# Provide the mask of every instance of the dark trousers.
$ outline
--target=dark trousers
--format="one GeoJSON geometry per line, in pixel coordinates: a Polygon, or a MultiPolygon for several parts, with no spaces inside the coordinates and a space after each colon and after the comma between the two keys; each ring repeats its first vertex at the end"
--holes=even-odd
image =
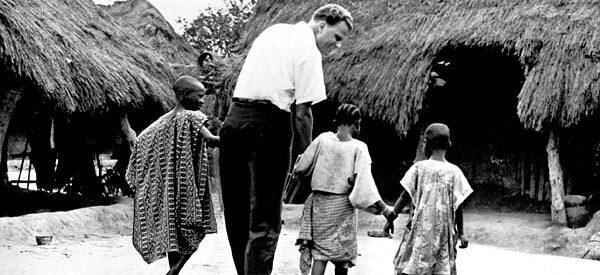
{"type": "Polygon", "coordinates": [[[271,274],[274,256],[281,227],[282,194],[284,182],[290,165],[290,154],[292,133],[290,113],[283,111],[271,104],[242,103],[234,102],[220,131],[220,152],[219,161],[226,228],[233,258],[238,274],[271,274]]]}

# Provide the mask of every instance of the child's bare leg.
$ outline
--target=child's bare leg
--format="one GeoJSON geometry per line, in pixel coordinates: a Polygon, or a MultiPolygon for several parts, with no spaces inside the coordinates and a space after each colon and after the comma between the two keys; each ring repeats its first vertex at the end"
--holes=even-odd
{"type": "Polygon", "coordinates": [[[345,263],[341,262],[336,262],[335,264],[334,262],[335,268],[335,275],[347,275],[348,273],[348,268],[345,267],[345,263]]]}
{"type": "Polygon", "coordinates": [[[314,260],[313,262],[311,275],[323,275],[325,271],[326,267],[327,261],[319,260],[314,260]]]}
{"type": "Polygon", "coordinates": [[[168,252],[168,257],[170,269],[167,274],[168,275],[174,275],[179,274],[180,270],[183,268],[184,264],[188,261],[191,256],[191,254],[183,254],[176,252],[168,252]]]}

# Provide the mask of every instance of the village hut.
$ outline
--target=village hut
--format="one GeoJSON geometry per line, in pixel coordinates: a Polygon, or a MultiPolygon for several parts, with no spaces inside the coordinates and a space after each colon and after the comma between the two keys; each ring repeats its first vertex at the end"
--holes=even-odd
{"type": "MultiPolygon", "coordinates": [[[[221,79],[224,71],[228,68],[227,63],[218,54],[193,48],[189,42],[180,36],[153,5],[146,0],[128,0],[101,7],[121,25],[140,37],[166,60],[176,77],[187,75],[194,76],[201,80],[207,89],[204,106],[200,110],[210,117],[208,129],[216,135],[221,124],[217,117],[223,107],[217,104],[217,97],[222,96],[221,89],[221,79]]],[[[212,182],[211,189],[216,197],[220,197],[220,186],[217,166],[218,158],[217,150],[209,150],[209,157],[211,161],[212,182]]]]}
{"type": "MultiPolygon", "coordinates": [[[[429,122],[444,122],[450,126],[453,136],[453,149],[449,158],[463,169],[476,189],[493,185],[540,200],[551,201],[552,221],[565,223],[564,195],[575,193],[590,195],[599,184],[593,153],[600,139],[592,128],[598,121],[600,74],[600,6],[590,1],[517,0],[499,1],[470,0],[462,1],[335,1],[348,9],[354,15],[355,27],[341,49],[324,59],[324,71],[329,103],[315,105],[324,115],[315,114],[316,120],[331,119],[331,109],[340,102],[353,102],[369,117],[360,136],[369,145],[374,162],[373,166],[380,189],[396,197],[398,181],[412,160],[421,158],[415,152],[422,131],[429,122]]],[[[267,27],[276,23],[292,23],[309,20],[313,11],[328,1],[265,0],[257,2],[240,44],[241,51],[226,80],[227,90],[231,94],[244,57],[255,37],[267,27]]]]}
{"type": "MultiPolygon", "coordinates": [[[[5,151],[14,146],[6,146],[7,136],[27,136],[30,140],[31,158],[36,170],[38,187],[43,188],[56,181],[52,179],[56,155],[70,155],[69,161],[62,164],[74,172],[66,181],[79,179],[84,182],[90,180],[96,182],[92,156],[99,150],[103,140],[113,139],[121,134],[119,123],[123,121],[129,111],[144,110],[160,114],[173,105],[174,96],[170,87],[174,77],[169,65],[158,52],[120,25],[108,14],[90,0],[68,0],[24,1],[2,0],[0,4],[0,93],[1,110],[0,121],[0,137],[5,151]]],[[[4,155],[2,168],[6,169],[6,155],[4,155]]]]}
{"type": "Polygon", "coordinates": [[[216,54],[192,47],[189,42],[179,35],[156,8],[146,0],[129,0],[127,1],[118,1],[111,5],[100,5],[103,9],[117,21],[123,27],[130,30],[141,38],[167,61],[176,76],[188,75],[200,78],[207,88],[209,96],[205,98],[206,103],[203,107],[202,111],[211,116],[215,114],[219,108],[216,104],[216,96],[211,96],[214,94],[220,94],[220,88],[218,80],[226,69],[226,62],[216,54]]]}

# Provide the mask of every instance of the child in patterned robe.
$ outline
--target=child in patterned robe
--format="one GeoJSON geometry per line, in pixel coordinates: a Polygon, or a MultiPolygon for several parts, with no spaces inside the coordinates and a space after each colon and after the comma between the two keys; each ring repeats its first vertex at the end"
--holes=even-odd
{"type": "MultiPolygon", "coordinates": [[[[395,274],[413,274],[417,275],[428,274],[453,275],[457,273],[455,264],[456,254],[455,246],[459,238],[461,242],[461,248],[467,248],[468,242],[464,235],[461,204],[472,192],[470,185],[460,169],[455,165],[447,161],[445,157],[446,152],[450,145],[450,134],[449,129],[445,124],[436,123],[429,125],[425,133],[425,154],[429,159],[417,162],[408,170],[400,183],[404,189],[394,208],[394,213],[399,213],[408,202],[412,202],[411,216],[394,260],[395,274]]],[[[384,227],[385,233],[393,232],[393,222],[388,221],[384,227]]]]}
{"type": "Polygon", "coordinates": [[[216,233],[217,228],[208,183],[208,161],[205,141],[219,142],[219,137],[211,134],[205,126],[208,117],[199,111],[206,89],[196,78],[184,76],[175,81],[173,89],[177,97],[177,104],[172,110],[155,121],[140,134],[134,148],[126,174],[127,181],[135,193],[134,200],[133,245],[148,264],[168,255],[170,269],[168,275],[178,274],[186,262],[197,249],[206,234],[216,233]]]}

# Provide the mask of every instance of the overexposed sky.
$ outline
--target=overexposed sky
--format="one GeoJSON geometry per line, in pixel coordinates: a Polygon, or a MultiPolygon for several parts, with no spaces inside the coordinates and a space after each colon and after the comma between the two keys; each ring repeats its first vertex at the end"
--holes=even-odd
{"type": "MultiPolygon", "coordinates": [[[[224,7],[224,3],[223,0],[146,0],[158,9],[165,18],[173,27],[178,33],[182,33],[182,26],[176,23],[177,18],[181,17],[189,21],[191,21],[199,15],[200,11],[210,6],[215,7],[224,7]]],[[[115,0],[92,0],[97,4],[109,5],[115,2],[115,0]]]]}

